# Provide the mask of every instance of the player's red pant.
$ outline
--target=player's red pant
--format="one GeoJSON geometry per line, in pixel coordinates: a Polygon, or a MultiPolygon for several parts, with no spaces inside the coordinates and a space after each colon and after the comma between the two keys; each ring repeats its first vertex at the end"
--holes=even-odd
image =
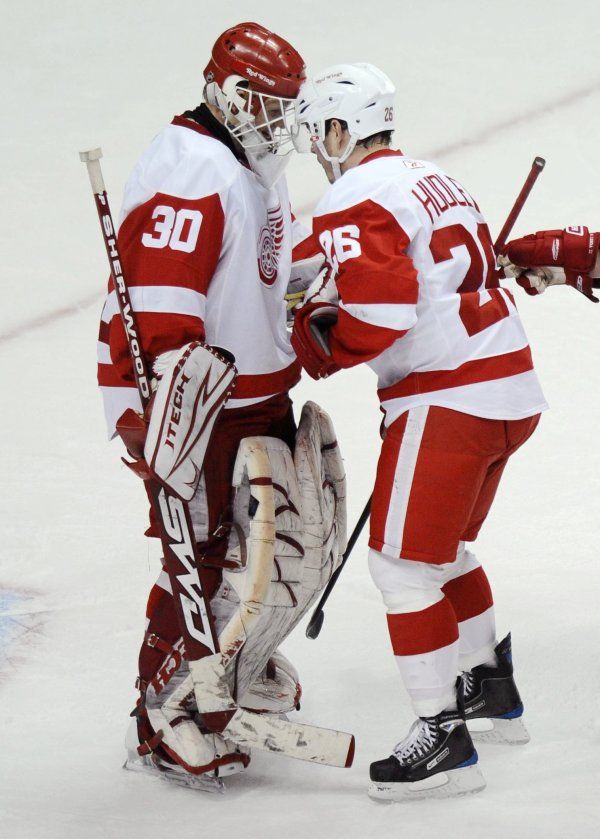
{"type": "MultiPolygon", "coordinates": [[[[293,451],[296,428],[291,403],[288,394],[280,394],[257,404],[237,409],[224,410],[217,421],[206,457],[203,469],[208,510],[208,530],[212,535],[221,522],[229,519],[232,496],[231,480],[239,443],[245,437],[260,435],[272,436],[284,440],[293,451]]],[[[142,645],[139,658],[139,672],[142,685],[151,680],[165,658],[165,653],[180,636],[179,628],[167,574],[163,572],[150,594],[147,606],[147,627],[146,640],[150,635],[153,648],[145,641],[142,645]]],[[[210,538],[199,547],[208,565],[207,572],[209,587],[205,594],[210,599],[219,587],[221,580],[221,571],[218,566],[225,553],[227,545],[227,534],[210,538]]],[[[151,535],[158,535],[152,528],[151,535]]]]}
{"type": "Polygon", "coordinates": [[[502,420],[484,419],[436,406],[422,406],[406,411],[387,429],[379,460],[371,512],[370,546],[388,556],[440,564],[454,561],[460,541],[474,541],[488,513],[508,459],[531,435],[539,422],[539,415],[519,420],[502,420]]]}
{"type": "Polygon", "coordinates": [[[465,549],[464,542],[474,540],[489,511],[508,458],[531,436],[540,417],[507,421],[483,419],[435,406],[420,406],[405,413],[388,428],[382,447],[372,505],[369,567],[388,609],[388,625],[394,654],[417,715],[436,715],[454,700],[454,683],[458,668],[469,669],[493,657],[495,627],[492,593],[486,575],[473,554],[465,549]]]}

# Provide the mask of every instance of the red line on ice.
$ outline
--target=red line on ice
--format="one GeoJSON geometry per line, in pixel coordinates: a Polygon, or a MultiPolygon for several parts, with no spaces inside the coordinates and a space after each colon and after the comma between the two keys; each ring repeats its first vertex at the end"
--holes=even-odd
{"type": "Polygon", "coordinates": [[[0,344],[7,343],[33,330],[45,327],[65,317],[76,314],[93,303],[102,299],[104,292],[98,292],[78,301],[71,306],[67,306],[47,313],[38,317],[22,323],[16,326],[4,333],[0,334],[0,344]]]}

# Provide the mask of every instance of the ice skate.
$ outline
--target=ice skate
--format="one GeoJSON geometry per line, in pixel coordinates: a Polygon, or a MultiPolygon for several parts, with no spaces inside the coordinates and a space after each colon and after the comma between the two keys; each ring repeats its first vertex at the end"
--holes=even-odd
{"type": "Polygon", "coordinates": [[[477,764],[478,756],[464,721],[457,711],[445,711],[436,716],[416,719],[405,739],[398,744],[389,758],[372,763],[370,769],[371,783],[368,792],[372,798],[391,801],[398,801],[423,798],[443,798],[459,796],[477,792],[485,788],[486,784],[477,764]]]}
{"type": "Polygon", "coordinates": [[[498,663],[496,667],[481,665],[461,675],[457,682],[457,699],[459,707],[464,714],[470,734],[476,742],[503,743],[512,745],[525,744],[531,739],[522,719],[523,705],[514,680],[511,650],[511,637],[510,632],[495,648],[498,663]]]}
{"type": "Polygon", "coordinates": [[[143,773],[177,785],[207,792],[224,793],[226,788],[222,778],[242,771],[245,767],[242,763],[235,761],[221,765],[210,771],[197,775],[187,771],[181,766],[164,755],[156,751],[146,754],[140,754],[138,748],[140,744],[137,721],[133,719],[126,732],[125,743],[127,756],[122,768],[132,771],[143,773]]]}
{"type": "Polygon", "coordinates": [[[208,792],[225,793],[225,785],[222,779],[216,775],[216,771],[197,776],[192,775],[176,764],[167,764],[149,755],[141,756],[135,751],[128,751],[123,768],[131,771],[143,773],[177,785],[208,792]]]}

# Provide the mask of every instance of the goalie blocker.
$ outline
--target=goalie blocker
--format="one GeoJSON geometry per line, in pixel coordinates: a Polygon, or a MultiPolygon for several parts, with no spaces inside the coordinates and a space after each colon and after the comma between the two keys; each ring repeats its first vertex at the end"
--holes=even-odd
{"type": "MultiPolygon", "coordinates": [[[[247,766],[249,746],[317,762],[343,766],[351,764],[354,746],[352,735],[274,719],[247,709],[243,704],[263,679],[266,665],[277,657],[277,647],[307,611],[340,563],[346,540],[344,471],[330,419],[319,407],[309,402],[303,410],[297,436],[294,459],[283,441],[265,436],[243,439],[234,468],[234,501],[229,546],[221,586],[206,608],[214,618],[217,645],[191,657],[183,639],[165,650],[165,661],[146,689],[137,711],[141,745],[138,750],[140,758],[163,768],[180,767],[193,775],[227,773],[247,766]]],[[[159,385],[145,447],[146,461],[152,474],[185,502],[192,497],[203,463],[219,399],[231,382],[227,368],[203,346],[190,346],[170,364],[159,385]]],[[[160,640],[152,636],[147,642],[162,649],[160,640]]]]}

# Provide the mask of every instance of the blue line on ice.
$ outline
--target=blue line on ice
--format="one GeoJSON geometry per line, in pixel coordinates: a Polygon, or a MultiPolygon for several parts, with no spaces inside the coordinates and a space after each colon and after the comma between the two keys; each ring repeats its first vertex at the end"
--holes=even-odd
{"type": "Polygon", "coordinates": [[[8,650],[12,643],[23,631],[22,622],[15,620],[14,613],[15,608],[25,602],[28,598],[24,595],[15,591],[7,590],[0,590],[0,662],[7,657],[8,650]]]}

